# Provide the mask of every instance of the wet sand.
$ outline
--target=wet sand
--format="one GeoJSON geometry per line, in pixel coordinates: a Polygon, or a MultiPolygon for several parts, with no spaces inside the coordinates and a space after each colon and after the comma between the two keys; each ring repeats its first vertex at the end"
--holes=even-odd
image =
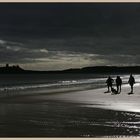
{"type": "Polygon", "coordinates": [[[100,89],[83,91],[67,93],[62,93],[50,95],[26,96],[14,97],[0,100],[0,137],[115,137],[140,136],[140,110],[139,95],[139,86],[135,86],[135,94],[131,95],[126,94],[129,92],[128,87],[124,87],[122,93],[118,95],[112,95],[109,93],[104,93],[105,89],[104,88],[100,89]]]}

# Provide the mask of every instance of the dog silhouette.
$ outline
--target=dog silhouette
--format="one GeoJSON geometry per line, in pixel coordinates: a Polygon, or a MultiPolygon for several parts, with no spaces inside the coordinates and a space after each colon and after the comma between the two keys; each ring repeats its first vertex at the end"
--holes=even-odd
{"type": "Polygon", "coordinates": [[[111,88],[111,92],[115,94],[118,94],[117,90],[113,88],[111,88]]]}

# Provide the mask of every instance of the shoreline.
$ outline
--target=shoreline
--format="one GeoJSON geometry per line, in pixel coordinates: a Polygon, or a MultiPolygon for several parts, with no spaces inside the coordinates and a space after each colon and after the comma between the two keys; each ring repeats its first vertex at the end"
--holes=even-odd
{"type": "Polygon", "coordinates": [[[111,93],[103,93],[108,89],[106,88],[102,88],[83,90],[77,91],[75,88],[73,91],[69,91],[66,89],[62,91],[61,90],[57,92],[47,94],[44,89],[42,92],[35,94],[34,93],[27,95],[15,96],[7,98],[1,98],[0,101],[1,103],[8,102],[15,103],[20,101],[23,103],[28,101],[30,102],[34,102],[39,103],[37,102],[53,101],[57,101],[71,103],[82,104],[82,106],[96,108],[108,109],[112,110],[121,111],[140,112],[140,107],[139,109],[140,103],[139,104],[140,96],[140,86],[138,82],[134,87],[134,94],[128,95],[130,88],[128,84],[122,86],[122,91],[121,93],[116,95],[112,95],[111,93]]]}
{"type": "MultiPolygon", "coordinates": [[[[134,86],[134,94],[128,95],[130,88],[128,84],[122,86],[122,90],[121,94],[113,95],[110,94],[112,93],[104,93],[106,90],[106,88],[91,89],[78,91],[72,91],[55,94],[42,95],[38,96],[34,96],[33,99],[37,99],[42,100],[40,99],[47,100],[55,100],[73,103],[80,103],[88,107],[94,107],[105,108],[114,110],[129,111],[136,112],[140,112],[140,107],[139,109],[140,103],[139,104],[140,96],[140,88],[139,83],[134,86]]],[[[30,98],[31,100],[32,98],[32,97],[30,98]]]]}

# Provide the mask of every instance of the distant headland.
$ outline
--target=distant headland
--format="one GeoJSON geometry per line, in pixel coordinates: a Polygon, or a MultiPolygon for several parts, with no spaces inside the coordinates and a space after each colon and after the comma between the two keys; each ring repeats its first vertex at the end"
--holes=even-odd
{"type": "Polygon", "coordinates": [[[80,68],[70,69],[62,70],[46,71],[29,70],[26,70],[22,68],[18,65],[14,65],[10,66],[9,64],[4,65],[6,66],[0,67],[0,74],[65,74],[69,73],[74,74],[89,74],[87,73],[98,74],[100,73],[105,74],[125,74],[129,73],[127,74],[133,73],[140,74],[140,66],[98,66],[88,67],[80,68]]]}

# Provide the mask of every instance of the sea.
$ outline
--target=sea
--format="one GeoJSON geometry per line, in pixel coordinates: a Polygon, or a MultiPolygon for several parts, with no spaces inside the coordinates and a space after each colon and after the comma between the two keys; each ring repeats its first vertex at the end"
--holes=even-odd
{"type": "MultiPolygon", "coordinates": [[[[0,74],[0,97],[6,97],[15,96],[35,94],[49,94],[57,92],[58,93],[59,92],[74,91],[92,89],[106,87],[106,83],[105,83],[108,76],[107,74],[62,74],[0,74]]],[[[123,84],[127,84],[128,83],[129,75],[121,75],[122,81],[123,79],[123,84]]],[[[136,81],[138,84],[140,81],[140,77],[139,75],[135,75],[136,81]]],[[[115,85],[115,79],[117,75],[111,75],[114,80],[114,87],[115,85]]]]}

